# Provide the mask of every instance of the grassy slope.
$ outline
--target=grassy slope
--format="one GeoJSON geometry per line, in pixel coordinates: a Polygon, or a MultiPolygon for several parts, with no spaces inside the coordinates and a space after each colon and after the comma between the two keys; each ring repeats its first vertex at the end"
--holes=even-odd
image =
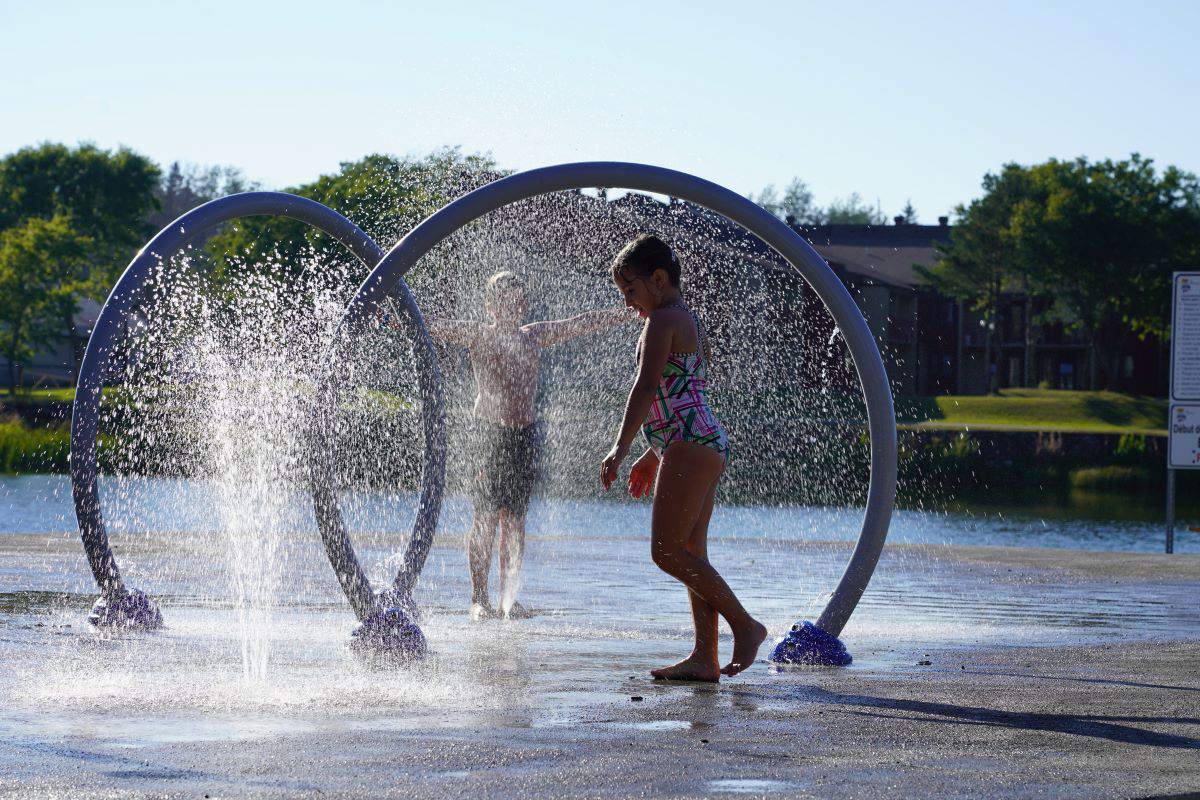
{"type": "Polygon", "coordinates": [[[1135,433],[1165,435],[1167,404],[1164,399],[1104,392],[1021,389],[1004,389],[996,396],[946,396],[897,399],[897,416],[903,427],[936,428],[970,428],[1001,430],[1038,430],[1135,433]]]}
{"type": "MultiPolygon", "coordinates": [[[[900,397],[896,399],[897,418],[902,427],[946,429],[1037,430],[1134,433],[1165,435],[1167,404],[1163,399],[1109,392],[1068,391],[1029,389],[1003,389],[995,396],[962,396],[900,397]]],[[[74,389],[53,389],[18,393],[16,402],[29,403],[70,402],[74,389]]],[[[0,390],[0,402],[10,399],[6,390],[0,390]]]]}

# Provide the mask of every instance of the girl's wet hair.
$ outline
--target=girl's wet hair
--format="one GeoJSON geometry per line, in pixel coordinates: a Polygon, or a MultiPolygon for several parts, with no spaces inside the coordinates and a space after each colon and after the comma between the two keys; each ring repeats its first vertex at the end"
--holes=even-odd
{"type": "Polygon", "coordinates": [[[679,260],[672,248],[657,236],[650,234],[640,234],[627,244],[614,258],[611,268],[613,279],[620,278],[627,280],[629,276],[635,277],[650,278],[657,269],[664,269],[672,286],[679,287],[680,283],[681,267],[679,260]]]}

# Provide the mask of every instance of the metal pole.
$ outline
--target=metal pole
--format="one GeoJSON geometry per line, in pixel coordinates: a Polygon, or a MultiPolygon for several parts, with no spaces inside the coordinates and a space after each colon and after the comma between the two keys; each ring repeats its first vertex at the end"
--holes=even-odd
{"type": "Polygon", "coordinates": [[[1173,554],[1174,535],[1175,501],[1175,476],[1176,471],[1168,466],[1167,473],[1167,491],[1166,524],[1165,553],[1169,554],[1173,554]]]}

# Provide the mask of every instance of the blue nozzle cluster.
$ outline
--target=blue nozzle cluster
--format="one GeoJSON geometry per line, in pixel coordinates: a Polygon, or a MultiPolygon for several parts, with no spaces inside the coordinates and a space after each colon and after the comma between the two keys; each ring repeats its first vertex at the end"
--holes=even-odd
{"type": "Polygon", "coordinates": [[[790,632],[777,643],[769,659],[773,663],[818,666],[846,666],[852,662],[852,658],[841,640],[809,621],[805,621],[792,626],[790,632]]]}
{"type": "Polygon", "coordinates": [[[144,593],[135,589],[130,589],[116,597],[100,597],[93,606],[88,618],[89,623],[99,628],[122,628],[144,630],[155,630],[163,627],[163,619],[157,603],[144,593]]]}

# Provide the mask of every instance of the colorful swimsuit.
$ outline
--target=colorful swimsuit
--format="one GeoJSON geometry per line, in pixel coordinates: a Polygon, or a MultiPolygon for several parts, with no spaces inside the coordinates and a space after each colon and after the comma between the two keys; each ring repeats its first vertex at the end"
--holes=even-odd
{"type": "MultiPolygon", "coordinates": [[[[708,405],[706,371],[702,343],[702,328],[693,313],[697,334],[697,350],[691,353],[670,353],[657,387],[655,399],[642,426],[642,432],[649,446],[661,456],[673,441],[696,442],[726,454],[728,447],[726,433],[708,405]]],[[[640,361],[640,344],[638,356],[640,361]]]]}

